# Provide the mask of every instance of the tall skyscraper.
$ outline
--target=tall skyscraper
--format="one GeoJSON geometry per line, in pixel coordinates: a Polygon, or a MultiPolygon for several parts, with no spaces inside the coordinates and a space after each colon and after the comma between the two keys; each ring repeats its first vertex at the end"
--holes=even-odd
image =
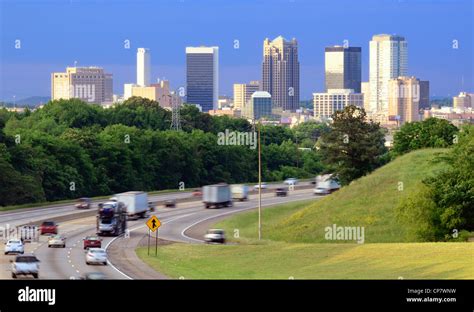
{"type": "Polygon", "coordinates": [[[361,47],[350,47],[334,46],[325,48],[325,81],[326,93],[328,89],[353,89],[356,94],[361,92],[361,47]]]}
{"type": "Polygon", "coordinates": [[[396,121],[401,125],[406,122],[420,121],[419,113],[420,89],[420,80],[414,77],[401,77],[389,80],[389,95],[388,116],[389,120],[396,121]]]}
{"type": "Polygon", "coordinates": [[[143,48],[138,48],[137,51],[137,85],[143,87],[149,86],[150,84],[151,66],[151,57],[149,49],[143,48]]]}
{"type": "Polygon", "coordinates": [[[272,98],[273,108],[287,110],[295,110],[299,108],[299,99],[300,95],[299,84],[299,67],[297,42],[294,38],[290,41],[285,40],[281,35],[272,41],[267,38],[264,40],[263,51],[262,78],[262,86],[261,90],[269,92],[272,98]]]}
{"type": "Polygon", "coordinates": [[[77,98],[89,103],[104,104],[113,102],[112,75],[104,72],[103,68],[97,67],[67,67],[65,72],[56,72],[51,74],[51,97],[53,100],[60,99],[66,99],[77,98]]]}
{"type": "Polygon", "coordinates": [[[246,103],[250,100],[253,93],[259,90],[259,85],[260,87],[259,81],[251,81],[250,83],[242,84],[234,84],[233,92],[234,96],[234,109],[237,108],[243,108],[246,103]]]}
{"type": "Polygon", "coordinates": [[[186,47],[186,67],[187,103],[192,104],[197,104],[201,106],[204,113],[218,108],[218,86],[219,76],[218,51],[218,47],[186,47]]]}
{"type": "Polygon", "coordinates": [[[388,86],[389,80],[407,75],[407,42],[404,37],[393,35],[380,34],[382,35],[374,35],[370,43],[370,67],[369,71],[370,93],[370,112],[374,113],[387,115],[388,109],[388,86]]]}
{"type": "Polygon", "coordinates": [[[425,109],[429,109],[431,107],[430,103],[430,99],[429,94],[430,89],[429,85],[429,81],[424,81],[420,80],[419,82],[420,88],[420,94],[419,107],[420,111],[425,109]]]}
{"type": "Polygon", "coordinates": [[[361,92],[363,95],[363,101],[364,105],[363,106],[366,112],[369,111],[370,105],[370,86],[369,82],[361,82],[361,92]]]}

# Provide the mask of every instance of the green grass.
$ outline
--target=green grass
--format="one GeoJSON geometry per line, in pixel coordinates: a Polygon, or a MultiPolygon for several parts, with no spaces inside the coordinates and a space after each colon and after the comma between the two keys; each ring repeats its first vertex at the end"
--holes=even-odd
{"type": "MultiPolygon", "coordinates": [[[[333,194],[310,204],[304,204],[298,203],[270,209],[264,210],[262,214],[262,236],[266,239],[277,241],[304,243],[327,243],[325,236],[325,228],[334,224],[338,226],[352,226],[365,227],[365,243],[408,242],[412,237],[409,233],[409,227],[417,225],[400,224],[395,217],[395,209],[401,199],[417,188],[423,179],[444,167],[445,164],[432,162],[436,156],[445,152],[445,149],[426,149],[416,151],[400,157],[370,174],[357,180],[333,194]],[[399,182],[403,183],[403,190],[398,190],[399,182]]],[[[240,214],[216,224],[215,227],[224,228],[227,233],[234,233],[234,229],[239,229],[240,238],[235,241],[244,242],[257,238],[257,212],[253,211],[245,214],[240,214]]]]}
{"type": "Polygon", "coordinates": [[[469,243],[395,243],[373,244],[315,244],[271,242],[258,245],[229,245],[225,246],[209,245],[172,244],[159,247],[157,256],[147,256],[147,247],[137,249],[138,256],[155,269],[173,278],[178,278],[182,276],[186,279],[287,279],[291,277],[298,279],[458,279],[474,279],[473,257],[474,253],[474,245],[469,243]]]}

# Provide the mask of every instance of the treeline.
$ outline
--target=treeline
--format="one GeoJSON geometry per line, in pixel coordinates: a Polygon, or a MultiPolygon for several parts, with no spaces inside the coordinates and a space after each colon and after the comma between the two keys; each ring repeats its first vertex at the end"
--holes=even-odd
{"type": "MultiPolygon", "coordinates": [[[[52,101],[34,112],[14,113],[0,109],[0,205],[7,205],[58,200],[86,196],[96,196],[131,190],[142,190],[177,189],[182,181],[187,188],[225,181],[229,183],[257,181],[257,150],[243,145],[217,145],[217,134],[226,130],[245,132],[254,131],[254,126],[243,119],[212,116],[201,113],[194,106],[186,105],[181,109],[181,122],[183,131],[170,131],[171,113],[164,109],[156,102],[134,97],[122,104],[109,109],[75,100],[52,101]]],[[[302,152],[298,147],[313,147],[321,134],[328,131],[327,126],[316,123],[308,123],[292,129],[276,126],[262,126],[262,144],[263,180],[268,181],[280,180],[289,177],[312,177],[324,170],[319,153],[314,149],[302,152]]]]}

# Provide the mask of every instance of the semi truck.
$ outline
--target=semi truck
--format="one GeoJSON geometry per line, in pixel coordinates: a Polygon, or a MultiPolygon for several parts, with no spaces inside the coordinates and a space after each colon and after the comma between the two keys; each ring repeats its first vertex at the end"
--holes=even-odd
{"type": "Polygon", "coordinates": [[[231,207],[233,204],[231,191],[229,185],[225,183],[220,183],[222,184],[208,185],[203,187],[203,201],[205,208],[212,208],[231,207]]]}
{"type": "Polygon", "coordinates": [[[126,229],[126,217],[127,213],[125,205],[121,202],[117,201],[110,201],[98,204],[98,209],[96,229],[97,235],[101,236],[106,235],[118,236],[123,234],[126,229]]]}
{"type": "Polygon", "coordinates": [[[248,200],[248,195],[249,189],[247,185],[241,184],[231,185],[232,199],[233,199],[241,201],[245,201],[248,200]]]}
{"type": "Polygon", "coordinates": [[[124,204],[126,208],[128,219],[135,219],[140,217],[142,218],[146,217],[147,212],[150,210],[147,194],[146,192],[134,191],[122,193],[115,195],[114,200],[115,200],[124,204]]]}

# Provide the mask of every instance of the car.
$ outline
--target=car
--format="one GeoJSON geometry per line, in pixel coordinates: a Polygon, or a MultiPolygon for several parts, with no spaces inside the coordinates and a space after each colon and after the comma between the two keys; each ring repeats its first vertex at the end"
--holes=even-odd
{"type": "Polygon", "coordinates": [[[100,272],[90,272],[90,273],[83,274],[85,275],[80,279],[87,280],[103,280],[107,279],[106,275],[104,273],[100,272]]]}
{"type": "Polygon", "coordinates": [[[78,203],[74,206],[78,209],[90,209],[92,206],[92,202],[90,198],[84,197],[79,199],[78,198],[78,203]]]}
{"type": "Polygon", "coordinates": [[[83,240],[83,249],[94,248],[101,248],[102,239],[97,236],[86,236],[83,240]]]}
{"type": "Polygon", "coordinates": [[[19,275],[32,275],[36,280],[39,276],[39,261],[35,255],[17,255],[14,261],[10,259],[11,265],[11,274],[14,279],[19,275]]]}
{"type": "Polygon", "coordinates": [[[321,187],[316,187],[314,190],[314,195],[327,195],[331,193],[331,190],[327,188],[321,187]]]}
{"type": "Polygon", "coordinates": [[[5,255],[13,253],[20,254],[24,254],[24,245],[22,241],[18,239],[11,239],[6,242],[4,252],[5,255]]]}
{"type": "Polygon", "coordinates": [[[284,183],[285,184],[290,185],[294,185],[298,184],[299,181],[295,178],[289,178],[285,180],[284,183]]]}
{"type": "Polygon", "coordinates": [[[176,200],[174,199],[169,199],[171,200],[167,200],[164,202],[164,206],[169,208],[173,208],[176,207],[176,200]]]}
{"type": "Polygon", "coordinates": [[[58,225],[53,221],[45,221],[40,225],[39,230],[41,235],[48,234],[58,234],[58,225]]]}
{"type": "MultiPolygon", "coordinates": [[[[267,187],[267,183],[263,182],[261,184],[261,189],[267,189],[268,185],[267,187]]],[[[259,183],[258,185],[257,183],[254,187],[254,190],[258,190],[260,187],[259,183]]]]}
{"type": "Polygon", "coordinates": [[[94,264],[100,264],[107,265],[107,254],[105,249],[99,248],[89,248],[89,249],[86,254],[86,263],[87,265],[94,264]]]}
{"type": "Polygon", "coordinates": [[[49,237],[48,242],[48,248],[54,247],[58,247],[65,248],[66,246],[66,239],[64,236],[58,235],[53,235],[49,237]]]}
{"type": "Polygon", "coordinates": [[[217,243],[225,243],[225,234],[224,230],[220,229],[209,229],[205,235],[204,234],[204,239],[206,243],[216,242],[217,243]]]}
{"type": "Polygon", "coordinates": [[[286,196],[288,195],[288,191],[287,188],[277,188],[275,192],[276,196],[286,196]]]}
{"type": "Polygon", "coordinates": [[[202,197],[202,191],[199,189],[195,189],[192,194],[193,197],[202,197]]]}

